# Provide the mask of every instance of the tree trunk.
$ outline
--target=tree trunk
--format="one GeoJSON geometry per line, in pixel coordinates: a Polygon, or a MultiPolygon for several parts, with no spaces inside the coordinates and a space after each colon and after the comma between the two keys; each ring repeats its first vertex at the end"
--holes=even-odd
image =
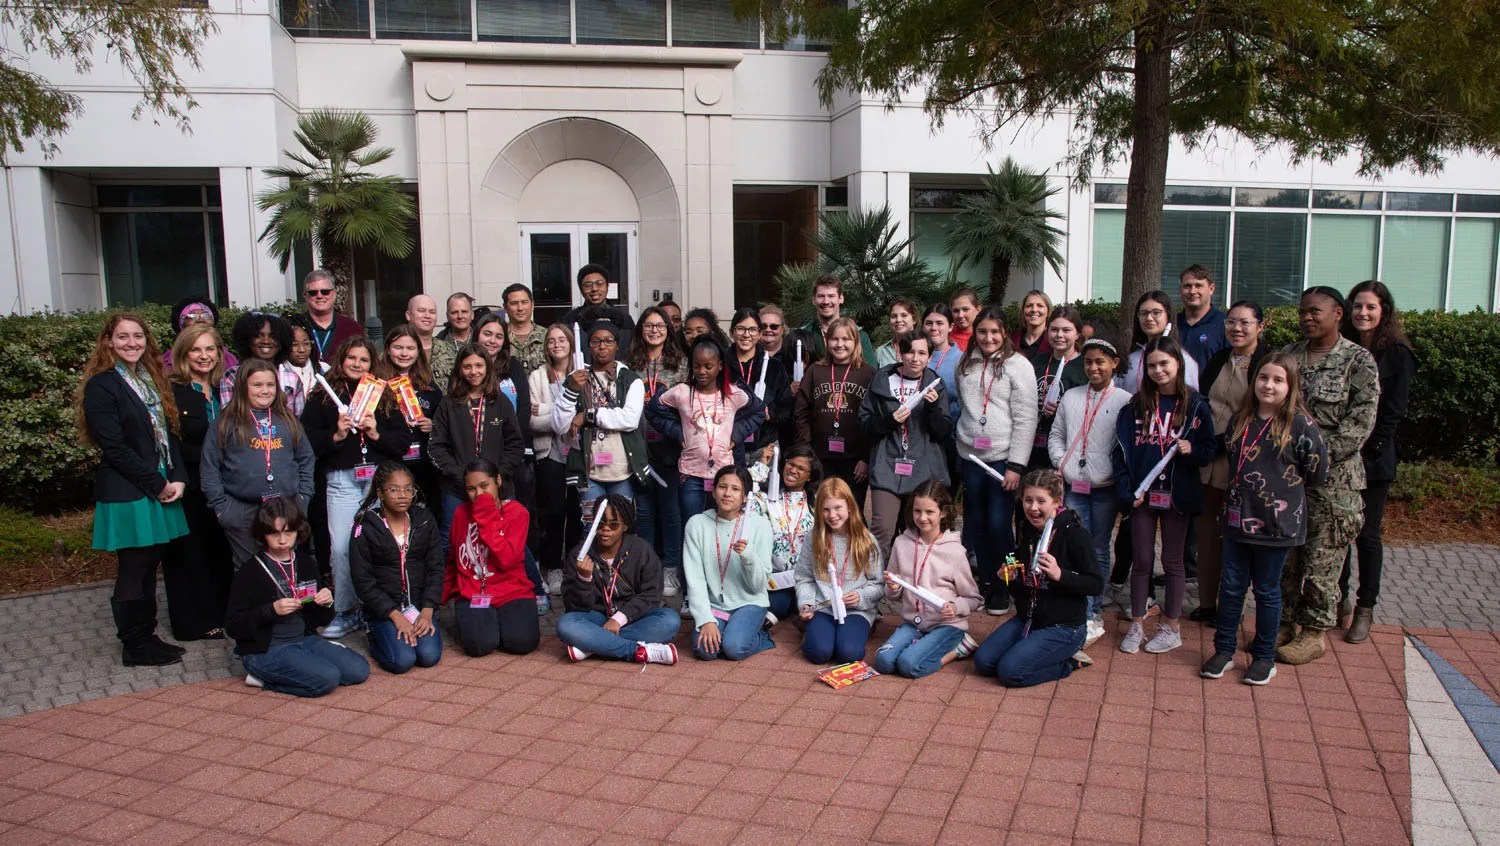
{"type": "Polygon", "coordinates": [[[988,298],[988,302],[997,308],[1004,306],[1010,275],[1010,260],[1000,256],[993,256],[991,262],[988,298]]]}
{"type": "Polygon", "coordinates": [[[338,244],[325,244],[321,250],[321,267],[334,275],[336,290],[336,308],[339,313],[351,316],[355,314],[352,282],[353,264],[350,249],[338,244]]]}
{"type": "Polygon", "coordinates": [[[1149,3],[1152,14],[1136,33],[1135,64],[1135,94],[1132,123],[1131,164],[1128,184],[1125,222],[1120,325],[1122,342],[1128,346],[1135,325],[1135,304],[1141,295],[1160,286],[1161,270],[1161,235],[1165,184],[1171,137],[1169,107],[1171,68],[1171,52],[1166,43],[1166,13],[1160,0],[1149,3]]]}

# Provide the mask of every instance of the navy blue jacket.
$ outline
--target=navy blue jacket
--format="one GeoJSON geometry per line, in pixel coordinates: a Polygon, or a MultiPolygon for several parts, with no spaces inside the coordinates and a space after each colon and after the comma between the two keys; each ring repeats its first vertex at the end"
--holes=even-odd
{"type": "MultiPolygon", "coordinates": [[[[1191,455],[1175,455],[1162,478],[1154,480],[1151,490],[1171,492],[1173,509],[1183,514],[1194,515],[1201,513],[1204,506],[1200,468],[1209,466],[1216,453],[1214,427],[1209,403],[1203,396],[1189,389],[1187,401],[1189,405],[1180,437],[1192,445],[1191,455]]],[[[1124,456],[1124,471],[1117,481],[1119,494],[1130,506],[1136,488],[1177,439],[1150,435],[1150,421],[1142,415],[1138,397],[1122,408],[1117,421],[1117,437],[1124,456]]],[[[1169,415],[1175,410],[1177,397],[1159,396],[1161,413],[1169,415]]]]}

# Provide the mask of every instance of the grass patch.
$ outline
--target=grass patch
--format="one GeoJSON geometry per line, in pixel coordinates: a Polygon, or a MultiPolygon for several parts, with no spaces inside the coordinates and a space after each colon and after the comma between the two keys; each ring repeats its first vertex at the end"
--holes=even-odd
{"type": "Polygon", "coordinates": [[[0,565],[31,564],[41,558],[53,558],[57,539],[62,539],[67,555],[90,549],[92,538],[92,511],[64,513],[60,515],[40,517],[0,505],[0,565]]]}
{"type": "Polygon", "coordinates": [[[1479,526],[1500,516],[1500,468],[1459,466],[1443,462],[1401,463],[1389,494],[1391,501],[1406,502],[1414,515],[1437,508],[1446,515],[1479,526]]]}

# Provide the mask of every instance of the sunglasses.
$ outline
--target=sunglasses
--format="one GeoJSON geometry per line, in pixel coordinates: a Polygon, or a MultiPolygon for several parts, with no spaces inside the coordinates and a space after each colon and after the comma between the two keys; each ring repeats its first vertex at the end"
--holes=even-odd
{"type": "Polygon", "coordinates": [[[781,328],[781,323],[767,323],[761,325],[761,331],[764,332],[770,331],[771,332],[779,331],[781,328]]]}
{"type": "Polygon", "coordinates": [[[309,289],[305,292],[308,297],[320,297],[329,296],[334,293],[334,289],[329,288],[327,289],[309,289]]]}

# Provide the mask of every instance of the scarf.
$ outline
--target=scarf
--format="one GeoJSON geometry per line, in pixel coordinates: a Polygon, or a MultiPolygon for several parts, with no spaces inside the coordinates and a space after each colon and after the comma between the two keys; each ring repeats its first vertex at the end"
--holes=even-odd
{"type": "Polygon", "coordinates": [[[161,465],[170,470],[172,466],[168,441],[168,431],[161,398],[156,386],[150,380],[142,380],[136,372],[117,361],[115,368],[145,406],[151,421],[156,449],[161,465]]]}

